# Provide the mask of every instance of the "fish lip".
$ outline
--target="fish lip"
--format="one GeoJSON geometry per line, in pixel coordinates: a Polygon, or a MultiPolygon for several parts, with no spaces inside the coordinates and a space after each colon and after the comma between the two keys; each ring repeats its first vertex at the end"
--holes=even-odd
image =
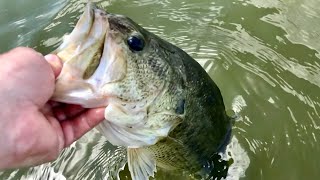
{"type": "Polygon", "coordinates": [[[89,2],[88,2],[86,6],[86,9],[92,10],[97,9],[99,9],[96,4],[97,3],[89,2]]]}
{"type": "MultiPolygon", "coordinates": [[[[88,3],[83,13],[79,19],[76,25],[70,34],[64,38],[62,43],[53,53],[59,56],[63,63],[63,67],[61,72],[56,81],[56,85],[54,93],[51,99],[55,101],[74,104],[78,104],[89,107],[99,107],[107,105],[106,97],[102,96],[98,86],[95,82],[90,81],[91,77],[88,79],[84,79],[83,74],[91,61],[91,59],[96,56],[94,53],[99,51],[101,45],[104,50],[105,37],[107,34],[109,25],[107,19],[107,13],[103,10],[99,8],[93,3],[88,3]]],[[[96,67],[93,74],[97,71],[96,67]]],[[[102,55],[102,51],[100,56],[102,55]]]]}
{"type": "MultiPolygon", "coordinates": [[[[77,40],[85,39],[89,35],[94,23],[94,17],[95,19],[94,10],[97,9],[97,8],[95,4],[91,2],[88,2],[85,9],[83,13],[78,20],[77,23],[70,34],[66,34],[62,39],[62,44],[60,44],[58,48],[51,52],[51,54],[58,54],[58,52],[68,47],[72,41],[77,40]]],[[[63,63],[66,61],[66,60],[62,58],[61,59],[63,63]]]]}

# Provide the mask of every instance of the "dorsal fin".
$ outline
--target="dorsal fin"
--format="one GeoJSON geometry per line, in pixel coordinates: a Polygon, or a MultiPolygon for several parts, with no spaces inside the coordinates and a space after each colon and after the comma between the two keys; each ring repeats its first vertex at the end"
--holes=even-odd
{"type": "Polygon", "coordinates": [[[128,151],[128,165],[132,180],[148,180],[150,176],[154,178],[154,172],[156,172],[156,162],[151,152],[146,149],[142,148],[128,148],[127,153],[128,151]]]}

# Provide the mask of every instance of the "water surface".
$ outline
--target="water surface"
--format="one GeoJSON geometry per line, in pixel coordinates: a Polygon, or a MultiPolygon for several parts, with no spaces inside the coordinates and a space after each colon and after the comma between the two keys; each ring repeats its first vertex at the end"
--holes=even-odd
{"type": "MultiPolygon", "coordinates": [[[[320,35],[320,0],[292,0],[288,1],[272,0],[267,1],[263,0],[161,0],[157,1],[147,0],[134,1],[124,0],[111,0],[105,1],[97,0],[100,6],[112,12],[127,15],[144,27],[185,50],[203,66],[220,88],[227,109],[235,111],[239,116],[233,128],[233,140],[230,147],[235,162],[229,169],[228,179],[246,179],[250,180],[263,179],[287,179],[294,180],[307,179],[311,180],[320,178],[319,166],[320,139],[320,98],[320,35]]],[[[26,46],[33,47],[45,54],[57,47],[64,33],[70,32],[82,11],[86,1],[44,0],[26,1],[22,0],[0,1],[0,53],[17,46],[26,46]]],[[[125,155],[121,148],[113,148],[97,131],[92,131],[63,152],[57,161],[29,169],[0,172],[0,179],[41,179],[45,178],[70,179],[109,179],[125,162],[125,155]]],[[[164,174],[157,179],[166,179],[164,174]]],[[[126,179],[126,173],[121,176],[126,179]]]]}

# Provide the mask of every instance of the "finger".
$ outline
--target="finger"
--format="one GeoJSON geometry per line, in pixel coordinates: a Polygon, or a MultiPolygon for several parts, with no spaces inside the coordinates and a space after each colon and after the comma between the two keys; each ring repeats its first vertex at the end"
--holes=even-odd
{"type": "Polygon", "coordinates": [[[51,152],[55,152],[53,154],[56,154],[56,158],[55,155],[53,155],[53,159],[57,158],[57,157],[60,152],[64,147],[64,138],[62,129],[60,124],[56,118],[52,116],[49,115],[47,116],[46,117],[48,121],[51,125],[54,130],[57,134],[57,141],[59,141],[55,144],[57,144],[57,149],[53,149],[52,147],[51,152]]]}
{"type": "Polygon", "coordinates": [[[46,103],[40,110],[43,114],[48,115],[52,115],[52,106],[48,103],[46,103]]]}
{"type": "Polygon", "coordinates": [[[54,117],[57,118],[58,121],[63,121],[67,119],[67,117],[65,113],[62,109],[58,108],[54,108],[53,113],[54,117]]]}
{"type": "Polygon", "coordinates": [[[96,109],[90,109],[84,113],[72,119],[64,121],[61,124],[65,140],[65,147],[69,146],[72,143],[78,139],[87,132],[92,129],[97,125],[104,120],[104,112],[105,108],[98,108],[96,109]]]}
{"type": "Polygon", "coordinates": [[[45,56],[46,61],[50,64],[56,78],[57,76],[58,78],[58,76],[60,73],[63,65],[61,60],[60,60],[58,56],[51,54],[49,54],[45,56]]]}
{"type": "Polygon", "coordinates": [[[54,108],[59,107],[57,106],[61,106],[62,103],[57,102],[53,101],[48,101],[40,110],[43,114],[53,116],[54,112],[53,113],[54,108]]]}
{"type": "Polygon", "coordinates": [[[69,104],[62,104],[54,108],[54,114],[56,118],[60,121],[66,120],[66,119],[74,117],[79,114],[85,110],[86,109],[79,105],[69,104]]]}
{"type": "Polygon", "coordinates": [[[61,106],[62,103],[50,100],[49,99],[48,103],[50,106],[54,108],[55,107],[61,106]]]}
{"type": "Polygon", "coordinates": [[[79,114],[85,110],[85,108],[84,108],[80,105],[71,104],[67,104],[62,110],[64,111],[67,117],[67,118],[71,118],[74,117],[79,114]]]}

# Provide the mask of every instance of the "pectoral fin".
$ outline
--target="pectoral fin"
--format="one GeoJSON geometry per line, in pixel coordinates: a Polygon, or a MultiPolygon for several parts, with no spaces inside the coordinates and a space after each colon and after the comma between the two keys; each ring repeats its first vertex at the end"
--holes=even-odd
{"type": "Polygon", "coordinates": [[[132,180],[148,180],[150,176],[154,177],[154,172],[156,172],[156,163],[155,158],[154,158],[152,153],[146,149],[140,148],[128,148],[127,153],[128,151],[128,165],[132,180]]]}

